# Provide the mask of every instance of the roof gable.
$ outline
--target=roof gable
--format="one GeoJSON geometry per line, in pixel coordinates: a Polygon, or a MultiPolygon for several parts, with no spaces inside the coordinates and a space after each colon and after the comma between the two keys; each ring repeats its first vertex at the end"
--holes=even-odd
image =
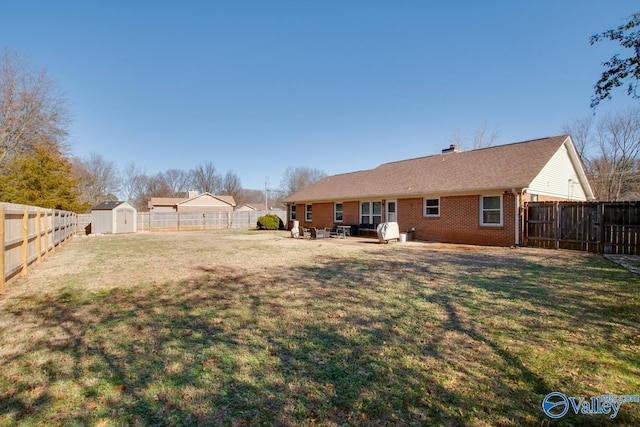
{"type": "Polygon", "coordinates": [[[240,207],[250,210],[258,211],[262,211],[266,210],[265,204],[263,203],[245,203],[240,207]]]}
{"type": "Polygon", "coordinates": [[[204,193],[188,199],[183,199],[175,205],[184,206],[232,206],[232,207],[236,205],[234,198],[231,196],[223,196],[213,195],[209,193],[204,193]]]}
{"type": "Polygon", "coordinates": [[[447,153],[382,164],[375,169],[330,176],[286,198],[285,202],[361,199],[365,198],[473,192],[478,192],[502,189],[525,188],[530,184],[560,147],[567,141],[572,145],[569,135],[558,136],[468,151],[447,153]]]}
{"type": "Polygon", "coordinates": [[[531,193],[571,200],[577,200],[584,201],[594,199],[594,195],[590,186],[578,155],[573,145],[568,143],[569,140],[559,148],[528,186],[527,191],[531,193]]]}

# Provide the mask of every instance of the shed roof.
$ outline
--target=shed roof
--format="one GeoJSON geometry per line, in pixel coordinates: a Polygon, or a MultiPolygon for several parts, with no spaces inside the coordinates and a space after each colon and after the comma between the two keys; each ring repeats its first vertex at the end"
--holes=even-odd
{"type": "Polygon", "coordinates": [[[302,190],[286,198],[285,202],[361,199],[375,197],[421,195],[517,188],[526,188],[563,144],[571,138],[567,135],[557,136],[468,151],[451,152],[406,160],[386,163],[373,169],[337,175],[329,176],[302,190]]]}
{"type": "Polygon", "coordinates": [[[121,205],[126,203],[128,202],[122,201],[108,201],[101,203],[91,208],[93,209],[90,210],[112,210],[121,205]]]}

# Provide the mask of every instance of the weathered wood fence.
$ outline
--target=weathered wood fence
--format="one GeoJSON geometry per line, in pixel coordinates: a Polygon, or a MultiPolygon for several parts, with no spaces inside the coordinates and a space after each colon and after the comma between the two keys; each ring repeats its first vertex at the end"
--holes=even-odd
{"type": "MultiPolygon", "coordinates": [[[[255,228],[258,218],[269,213],[278,215],[286,225],[286,210],[273,210],[271,211],[244,211],[222,212],[163,212],[159,213],[145,212],[137,212],[137,232],[152,231],[180,231],[199,230],[222,229],[244,229],[255,228]]],[[[84,234],[87,227],[91,222],[91,214],[82,214],[78,216],[78,233],[84,234]]]]}
{"type": "Polygon", "coordinates": [[[51,252],[75,234],[77,221],[76,214],[72,212],[5,203],[0,203],[0,242],[2,242],[0,258],[0,294],[4,291],[4,285],[17,276],[25,274],[31,266],[37,264],[51,252]]]}
{"type": "Polygon", "coordinates": [[[525,222],[523,243],[527,246],[560,249],[568,249],[611,254],[625,254],[640,255],[640,202],[532,202],[525,205],[525,222]]]}

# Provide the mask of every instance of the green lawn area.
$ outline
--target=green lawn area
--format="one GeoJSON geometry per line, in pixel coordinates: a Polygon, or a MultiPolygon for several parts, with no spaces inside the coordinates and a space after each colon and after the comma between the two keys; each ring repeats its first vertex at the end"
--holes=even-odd
{"type": "MultiPolygon", "coordinates": [[[[607,415],[568,414],[556,421],[542,413],[542,398],[551,391],[588,398],[609,394],[640,394],[640,277],[596,255],[564,251],[449,246],[411,243],[382,245],[355,239],[316,241],[287,239],[282,232],[193,232],[74,239],[25,278],[9,285],[0,302],[0,425],[313,425],[612,425],[607,415]],[[76,259],[78,266],[51,273],[65,259],[76,259]],[[171,242],[186,235],[196,242],[177,246],[171,242]],[[160,269],[173,270],[175,277],[153,275],[160,269]]],[[[615,425],[640,425],[640,403],[625,403],[614,420],[615,425]]]]}

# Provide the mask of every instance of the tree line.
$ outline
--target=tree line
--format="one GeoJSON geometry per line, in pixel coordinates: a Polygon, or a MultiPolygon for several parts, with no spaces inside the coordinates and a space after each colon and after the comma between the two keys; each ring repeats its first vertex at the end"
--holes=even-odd
{"type": "Polygon", "coordinates": [[[321,171],[306,167],[291,167],[286,170],[280,189],[272,189],[266,197],[264,191],[243,188],[240,178],[232,169],[223,174],[208,160],[190,170],[172,169],[149,175],[131,162],[119,170],[113,162],[94,152],[85,158],[74,156],[67,142],[69,117],[65,99],[44,69],[36,69],[26,57],[5,48],[0,54],[0,201],[80,212],[85,212],[101,202],[124,199],[142,211],[147,210],[150,197],[187,197],[189,191],[233,196],[237,204],[269,202],[269,207],[280,207],[285,196],[326,175],[321,171]]]}
{"type": "Polygon", "coordinates": [[[207,193],[233,196],[237,204],[254,203],[264,201],[264,193],[256,190],[247,190],[242,187],[241,179],[233,170],[229,170],[223,175],[218,172],[212,162],[205,162],[190,170],[176,169],[170,169],[150,175],[142,171],[132,162],[120,170],[115,166],[114,162],[104,159],[100,154],[92,153],[86,158],[73,157],[72,162],[74,172],[80,179],[77,189],[80,201],[87,206],[94,206],[104,201],[109,201],[121,199],[127,201],[139,210],[144,211],[148,209],[148,201],[153,197],[186,198],[191,190],[200,194],[207,193]]]}

